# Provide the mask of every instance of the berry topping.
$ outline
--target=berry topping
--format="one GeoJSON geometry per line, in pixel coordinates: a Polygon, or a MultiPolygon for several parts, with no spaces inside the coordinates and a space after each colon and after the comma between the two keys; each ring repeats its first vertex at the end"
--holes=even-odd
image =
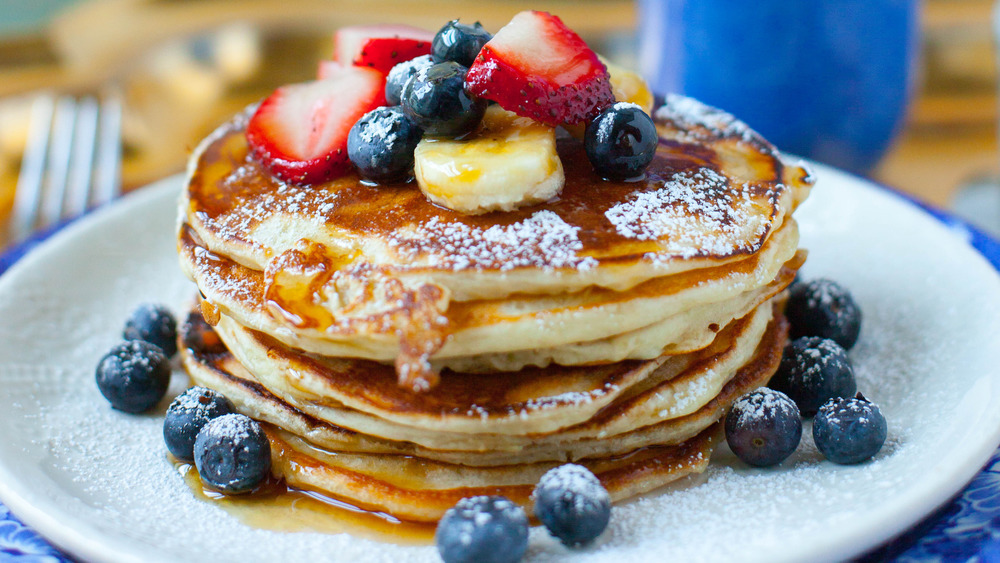
{"type": "Polygon", "coordinates": [[[170,379],[171,372],[168,359],[160,348],[143,340],[130,340],[114,346],[100,361],[96,370],[96,380],[99,390],[115,409],[135,414],[147,411],[156,405],[165,395],[170,379]]]}
{"type": "Polygon", "coordinates": [[[172,314],[164,306],[146,303],[136,308],[126,322],[123,332],[123,339],[128,340],[142,340],[158,346],[167,357],[172,357],[177,351],[177,340],[176,322],[172,314]]]}
{"type": "Polygon", "coordinates": [[[431,45],[434,35],[426,30],[404,25],[369,25],[367,26],[353,26],[341,28],[336,32],[334,39],[336,60],[345,66],[352,65],[372,68],[386,74],[397,64],[431,53],[431,45]]]}
{"type": "Polygon", "coordinates": [[[212,419],[235,411],[233,404],[223,395],[213,390],[202,387],[192,387],[176,397],[171,403],[167,410],[164,421],[163,434],[168,451],[179,460],[187,462],[194,462],[194,444],[199,431],[212,419]]]}
{"type": "Polygon", "coordinates": [[[363,178],[380,183],[387,183],[408,179],[413,170],[414,160],[414,151],[422,136],[422,130],[409,119],[400,107],[381,107],[366,114],[351,128],[348,138],[348,155],[363,178]]]}
{"type": "Polygon", "coordinates": [[[213,327],[209,325],[200,311],[192,311],[188,315],[184,322],[182,329],[184,347],[199,353],[217,354],[226,352],[226,348],[213,327]]]}
{"type": "Polygon", "coordinates": [[[255,157],[275,176],[286,181],[305,184],[322,182],[346,173],[350,168],[347,152],[347,137],[350,129],[359,118],[369,111],[384,104],[385,76],[374,70],[358,67],[347,67],[328,79],[280,87],[262,102],[247,125],[246,136],[255,157]]]}
{"type": "Polygon", "coordinates": [[[445,513],[438,525],[435,540],[440,556],[445,563],[514,563],[520,560],[526,551],[528,540],[528,521],[524,511],[521,507],[502,496],[479,496],[463,499],[445,513]]]}
{"type": "Polygon", "coordinates": [[[792,290],[786,306],[785,314],[791,325],[791,337],[796,338],[803,336],[817,336],[832,339],[849,351],[859,337],[861,322],[861,311],[851,295],[843,286],[829,279],[817,279],[796,285],[792,290]]]}
{"type": "Polygon", "coordinates": [[[346,67],[337,61],[331,60],[323,60],[318,63],[317,78],[319,80],[323,80],[333,78],[343,71],[346,67]]]}
{"type": "Polygon", "coordinates": [[[271,463],[271,454],[270,443],[265,433],[257,422],[243,414],[225,414],[208,422],[197,435],[194,446],[194,461],[203,483],[220,492],[227,494],[239,494],[251,491],[263,482],[269,474],[271,463]]]}
{"type": "Polygon", "coordinates": [[[609,522],[611,510],[610,496],[595,475],[586,468],[575,464],[566,464],[546,472],[540,480],[533,493],[535,514],[550,532],[568,546],[577,546],[589,544],[603,532],[609,522]]]}
{"type": "Polygon", "coordinates": [[[741,396],[736,400],[728,412],[725,422],[725,433],[730,449],[744,462],[754,466],[765,467],[779,464],[794,452],[800,441],[802,432],[802,424],[799,410],[793,400],[783,393],[766,388],[762,388],[741,396]]]}
{"type": "Polygon", "coordinates": [[[453,61],[467,67],[471,66],[484,45],[492,38],[491,34],[485,30],[478,21],[472,26],[461,24],[457,19],[449,22],[439,30],[432,40],[432,53],[435,62],[453,61]]]}
{"type": "Polygon", "coordinates": [[[386,100],[389,105],[398,105],[403,87],[407,81],[421,69],[428,67],[434,64],[433,58],[429,55],[424,55],[396,65],[389,71],[386,81],[385,94],[386,100]]]}
{"type": "Polygon", "coordinates": [[[786,394],[794,400],[804,416],[812,416],[822,404],[835,397],[852,397],[857,390],[852,366],[845,350],[833,340],[817,337],[803,337],[795,340],[786,347],[779,369],[768,386],[786,394]]]}
{"type": "Polygon", "coordinates": [[[566,26],[557,16],[537,11],[525,11],[518,14],[485,45],[470,68],[467,79],[469,94],[496,101],[505,109],[550,125],[572,124],[591,120],[600,110],[615,102],[606,67],[580,37],[566,26]]]}
{"type": "Polygon", "coordinates": [[[621,180],[641,176],[655,155],[659,137],[652,118],[637,105],[624,102],[618,102],[600,112],[587,126],[584,139],[585,149],[589,160],[597,173],[604,178],[621,180]]]}
{"type": "Polygon", "coordinates": [[[421,69],[404,85],[401,95],[401,105],[405,113],[430,136],[457,137],[470,132],[478,125],[483,116],[487,105],[485,101],[468,95],[464,88],[467,68],[453,62],[443,62],[421,69]]]}
{"type": "Polygon", "coordinates": [[[835,463],[842,464],[854,464],[870,459],[882,448],[887,435],[887,423],[878,406],[866,399],[859,392],[856,397],[830,399],[817,412],[813,425],[813,436],[817,447],[826,458],[835,463]]]}

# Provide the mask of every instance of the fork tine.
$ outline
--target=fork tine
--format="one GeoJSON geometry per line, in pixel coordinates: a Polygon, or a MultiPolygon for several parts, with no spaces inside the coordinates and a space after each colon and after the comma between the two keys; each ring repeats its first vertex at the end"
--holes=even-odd
{"type": "Polygon", "coordinates": [[[9,236],[12,241],[19,241],[25,238],[33,229],[36,221],[41,199],[42,180],[54,108],[54,98],[50,95],[40,95],[32,104],[27,142],[16,188],[12,215],[9,225],[9,236]]]}
{"type": "Polygon", "coordinates": [[[91,203],[96,206],[112,200],[120,194],[121,132],[122,104],[120,96],[116,93],[111,93],[102,100],[100,110],[100,120],[96,164],[95,184],[91,203]]]}
{"type": "Polygon", "coordinates": [[[94,159],[96,143],[98,119],[98,105],[94,97],[88,96],[79,100],[76,125],[74,130],[73,145],[65,204],[62,211],[64,217],[73,217],[81,214],[87,209],[91,189],[93,182],[94,159]]]}
{"type": "Polygon", "coordinates": [[[77,102],[73,96],[62,96],[57,100],[53,121],[48,159],[46,166],[46,175],[43,187],[40,228],[45,228],[58,222],[62,217],[62,211],[66,197],[68,171],[72,152],[73,135],[77,112],[77,102]]]}

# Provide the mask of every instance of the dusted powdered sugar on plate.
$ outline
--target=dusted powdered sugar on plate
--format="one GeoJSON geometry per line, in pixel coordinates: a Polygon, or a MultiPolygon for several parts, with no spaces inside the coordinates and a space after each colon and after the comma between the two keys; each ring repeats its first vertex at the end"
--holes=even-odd
{"type": "MultiPolygon", "coordinates": [[[[880,406],[889,424],[889,441],[874,461],[858,466],[838,466],[823,460],[812,444],[808,424],[799,450],[777,469],[753,469],[741,464],[723,446],[703,476],[614,507],[608,531],[591,548],[570,551],[538,526],[532,529],[526,562],[572,561],[617,563],[624,560],[725,561],[808,561],[849,558],[901,531],[959,491],[993,451],[1000,426],[1000,356],[994,341],[1000,330],[1000,283],[995,272],[944,227],[899,199],[827,168],[818,168],[819,183],[798,216],[810,257],[803,276],[835,278],[853,293],[865,314],[860,341],[850,352],[861,391],[880,406]]],[[[176,313],[184,311],[195,289],[178,271],[174,248],[174,203],[181,180],[176,179],[123,201],[76,224],[31,255],[0,280],[0,464],[0,498],[25,521],[83,559],[101,561],[439,561],[435,548],[390,545],[341,534],[281,533],[249,528],[212,504],[197,500],[168,461],[162,439],[162,416],[170,397],[152,415],[132,416],[112,410],[96,389],[93,370],[100,356],[117,341],[126,316],[139,302],[164,302],[176,313]]],[[[170,394],[180,393],[186,382],[178,372],[170,394]]]]}
{"type": "Polygon", "coordinates": [[[548,269],[573,268],[586,271],[598,265],[594,258],[577,256],[576,252],[584,249],[578,235],[581,228],[567,224],[558,214],[548,210],[534,212],[528,219],[508,225],[495,225],[485,229],[470,226],[460,222],[444,222],[435,217],[419,225],[412,231],[394,234],[389,244],[405,257],[415,257],[427,252],[430,262],[428,266],[457,270],[495,268],[505,271],[521,267],[536,267],[548,269]]]}

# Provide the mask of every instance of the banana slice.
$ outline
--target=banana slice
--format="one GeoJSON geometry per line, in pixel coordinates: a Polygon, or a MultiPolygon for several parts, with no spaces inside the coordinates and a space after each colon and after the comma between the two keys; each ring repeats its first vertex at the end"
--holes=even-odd
{"type": "Polygon", "coordinates": [[[471,214],[500,210],[508,211],[519,207],[549,200],[561,191],[565,180],[562,164],[557,153],[554,128],[517,115],[495,105],[488,108],[479,128],[470,136],[460,140],[425,138],[420,141],[415,150],[414,174],[423,193],[433,202],[453,210],[471,214]]]}
{"type": "Polygon", "coordinates": [[[638,104],[647,114],[652,114],[654,99],[653,95],[644,79],[637,73],[612,63],[599,55],[600,60],[605,64],[608,70],[611,87],[616,101],[638,104]]]}

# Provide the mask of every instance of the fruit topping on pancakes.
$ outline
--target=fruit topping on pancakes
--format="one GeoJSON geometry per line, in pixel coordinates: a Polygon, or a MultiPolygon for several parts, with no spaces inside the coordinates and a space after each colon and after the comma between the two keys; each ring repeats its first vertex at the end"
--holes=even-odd
{"type": "Polygon", "coordinates": [[[505,109],[550,125],[574,124],[593,119],[600,110],[614,102],[607,69],[597,56],[576,33],[571,30],[556,16],[544,12],[526,11],[518,14],[485,45],[469,70],[468,87],[471,94],[496,101],[505,109]]]}
{"type": "Polygon", "coordinates": [[[361,67],[344,67],[329,78],[311,82],[288,85],[279,88],[261,103],[247,125],[246,136],[255,156],[276,177],[295,183],[313,183],[322,182],[346,173],[350,168],[347,150],[347,139],[350,129],[364,114],[384,104],[385,77],[381,72],[361,67]]]}
{"type": "Polygon", "coordinates": [[[423,29],[405,25],[369,25],[339,28],[334,37],[335,49],[335,60],[345,66],[351,65],[372,68],[386,74],[395,65],[423,55],[430,54],[433,34],[423,29]]]}

